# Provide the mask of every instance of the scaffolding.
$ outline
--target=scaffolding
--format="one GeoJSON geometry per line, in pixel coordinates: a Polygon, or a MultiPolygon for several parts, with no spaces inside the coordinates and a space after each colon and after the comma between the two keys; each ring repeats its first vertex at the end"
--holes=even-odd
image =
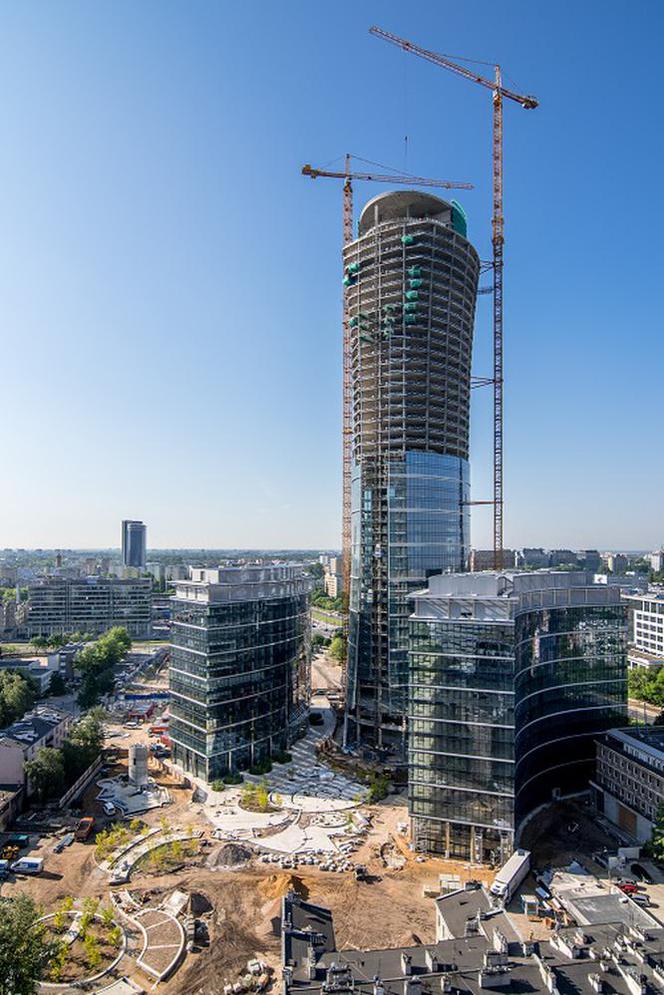
{"type": "MultiPolygon", "coordinates": [[[[424,567],[413,566],[412,548],[422,549],[409,533],[411,509],[406,506],[407,460],[414,454],[448,456],[455,467],[467,461],[471,378],[470,373],[474,313],[480,263],[475,251],[452,223],[453,206],[428,194],[405,190],[374,199],[363,211],[359,235],[344,250],[344,309],[349,341],[351,405],[350,416],[351,468],[357,468],[353,531],[346,737],[359,743],[362,728],[371,727],[367,739],[382,748],[386,733],[393,732],[403,745],[406,718],[408,593],[425,582],[424,567]]],[[[449,509],[448,527],[454,537],[448,559],[440,542],[432,554],[432,569],[463,569],[467,536],[466,494],[462,487],[449,499],[449,508],[431,508],[432,528],[449,509]]]]}

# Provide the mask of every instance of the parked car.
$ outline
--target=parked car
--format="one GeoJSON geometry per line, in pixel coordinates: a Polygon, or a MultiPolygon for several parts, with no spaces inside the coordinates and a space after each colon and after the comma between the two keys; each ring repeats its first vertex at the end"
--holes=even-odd
{"type": "Polygon", "coordinates": [[[633,883],[629,882],[619,882],[617,886],[623,893],[630,896],[638,894],[639,890],[637,885],[633,883]]]}
{"type": "Polygon", "coordinates": [[[116,809],[114,804],[108,800],[103,803],[103,810],[106,816],[112,816],[116,813],[116,809]]]}

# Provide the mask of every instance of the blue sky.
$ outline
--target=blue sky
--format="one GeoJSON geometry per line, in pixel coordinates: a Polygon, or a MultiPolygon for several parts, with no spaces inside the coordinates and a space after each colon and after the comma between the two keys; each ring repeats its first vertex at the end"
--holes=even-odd
{"type": "MultiPolygon", "coordinates": [[[[469,216],[469,235],[484,258],[490,258],[490,98],[488,93],[368,35],[372,22],[440,52],[503,63],[506,79],[542,101],[537,111],[506,108],[506,543],[635,549],[662,543],[662,232],[660,74],[663,9],[660,3],[422,2],[416,6],[384,0],[341,5],[157,0],[5,3],[0,3],[3,57],[0,61],[0,296],[2,300],[2,418],[0,546],[117,546],[121,517],[143,518],[151,546],[335,546],[340,534],[340,188],[336,182],[301,178],[302,163],[327,164],[347,151],[422,175],[471,181],[477,188],[461,197],[469,216]]],[[[490,497],[490,395],[473,400],[472,481],[475,499],[490,497]]],[[[477,306],[475,372],[487,374],[491,360],[489,297],[477,306]]],[[[473,545],[490,542],[490,510],[473,512],[473,545]]],[[[357,185],[356,207],[381,188],[357,185]]]]}

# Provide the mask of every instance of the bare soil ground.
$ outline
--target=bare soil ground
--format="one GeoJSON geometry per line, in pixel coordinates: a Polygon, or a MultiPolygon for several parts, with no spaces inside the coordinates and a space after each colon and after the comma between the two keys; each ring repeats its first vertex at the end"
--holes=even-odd
{"type": "Polygon", "coordinates": [[[549,865],[564,866],[575,860],[581,861],[594,873],[602,873],[602,868],[591,860],[592,853],[605,847],[615,850],[616,840],[603,830],[590,806],[574,800],[568,800],[552,805],[538,813],[526,826],[521,836],[521,845],[532,852],[532,866],[541,869],[549,865]]]}

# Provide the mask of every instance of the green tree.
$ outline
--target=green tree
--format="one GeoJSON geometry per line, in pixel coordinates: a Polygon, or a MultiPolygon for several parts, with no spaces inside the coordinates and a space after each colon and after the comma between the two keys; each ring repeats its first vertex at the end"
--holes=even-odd
{"type": "Polygon", "coordinates": [[[119,948],[122,944],[122,937],[123,935],[122,930],[119,925],[115,925],[110,931],[108,935],[109,942],[114,946],[119,948]]]}
{"type": "Polygon", "coordinates": [[[88,966],[93,969],[99,966],[101,962],[101,954],[99,948],[99,944],[97,940],[92,934],[87,934],[84,940],[84,945],[88,966]]]}
{"type": "Polygon", "coordinates": [[[20,892],[11,899],[0,899],[0,995],[35,995],[39,988],[39,980],[58,951],[59,942],[48,938],[45,927],[38,923],[39,912],[32,898],[20,892]]]}
{"type": "Polygon", "coordinates": [[[69,953],[68,946],[65,942],[61,942],[50,961],[47,972],[50,981],[57,982],[61,981],[69,953]]]}
{"type": "Polygon", "coordinates": [[[54,672],[50,679],[48,689],[48,695],[53,696],[57,696],[65,694],[67,690],[67,686],[61,674],[54,672]]]}
{"type": "Polygon", "coordinates": [[[381,774],[375,774],[371,778],[367,800],[370,804],[374,804],[383,799],[387,796],[389,788],[389,778],[381,774]]]}
{"type": "Polygon", "coordinates": [[[113,669],[124,657],[131,646],[131,640],[125,627],[116,626],[101,635],[95,643],[85,646],[77,655],[74,666],[81,674],[83,679],[78,698],[81,707],[87,708],[97,703],[101,696],[112,689],[114,680],[113,669]]]}
{"type": "Polygon", "coordinates": [[[33,681],[12,670],[0,671],[0,727],[10,724],[31,709],[37,696],[36,687],[33,681]]]}
{"type": "Polygon", "coordinates": [[[72,727],[62,746],[66,780],[68,784],[72,784],[97,758],[102,752],[104,741],[104,726],[97,709],[94,709],[72,727]]]}
{"type": "Polygon", "coordinates": [[[647,850],[650,856],[655,860],[659,862],[664,862],[664,805],[660,805],[656,815],[651,834],[651,838],[647,846],[647,850]]]}
{"type": "Polygon", "coordinates": [[[65,771],[62,751],[58,749],[41,747],[37,752],[34,758],[25,762],[25,774],[41,802],[50,797],[57,797],[62,793],[65,782],[65,771]]]}
{"type": "Polygon", "coordinates": [[[346,648],[345,641],[342,636],[335,635],[329,647],[329,655],[338,662],[342,663],[345,658],[346,652],[346,648]]]}

